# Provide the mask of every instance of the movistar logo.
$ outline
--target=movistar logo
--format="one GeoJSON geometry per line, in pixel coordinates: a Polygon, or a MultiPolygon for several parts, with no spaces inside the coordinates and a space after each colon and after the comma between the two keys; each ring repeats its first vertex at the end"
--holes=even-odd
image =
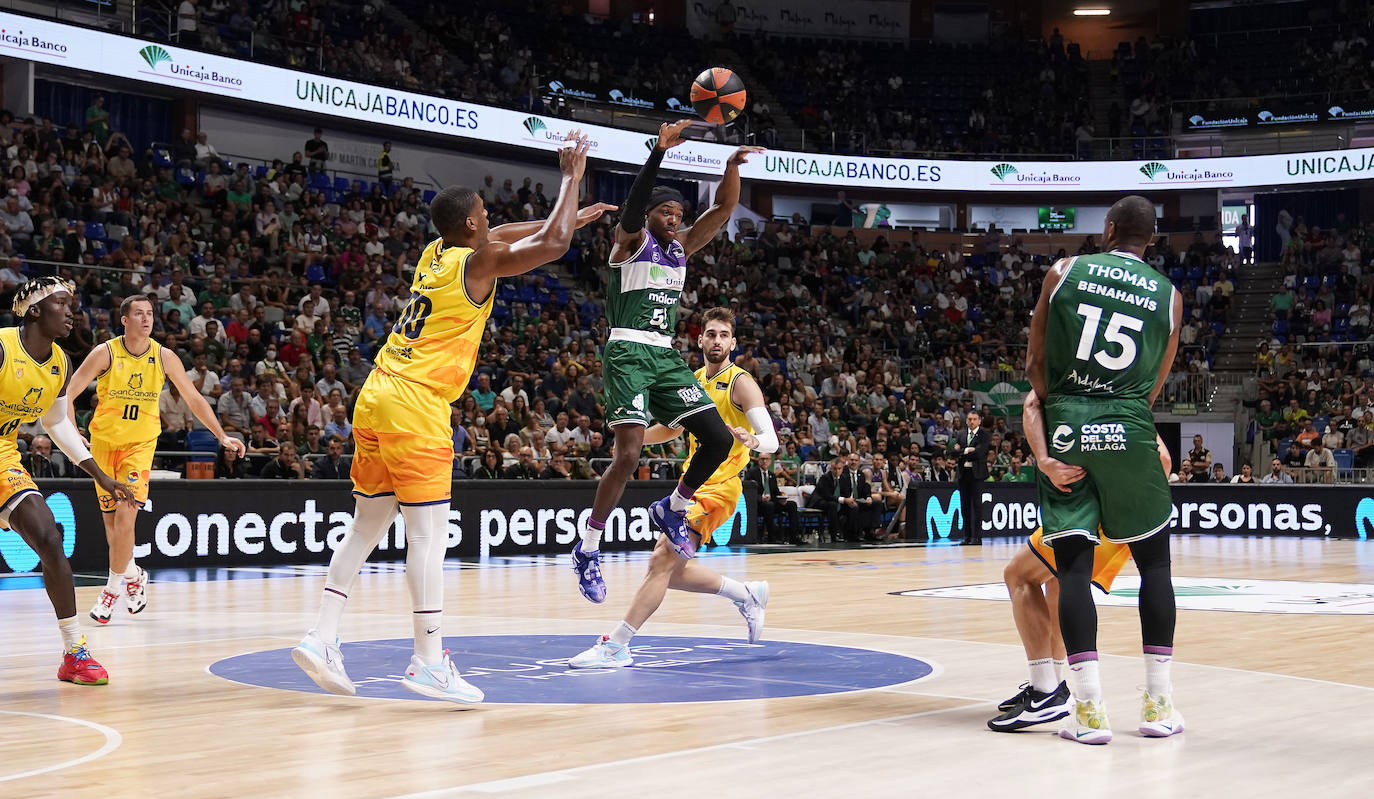
{"type": "Polygon", "coordinates": [[[998,178],[999,181],[1004,181],[1007,175],[1017,174],[1018,170],[1013,165],[1006,163],[1000,163],[990,169],[991,173],[998,178]]]}
{"type": "MultiPolygon", "coordinates": [[[[22,539],[17,533],[0,527],[0,558],[15,572],[31,572],[39,563],[39,557],[22,539]]],[[[76,536],[76,521],[72,502],[64,492],[57,492],[46,497],[45,501],[52,513],[62,537],[62,550],[65,556],[70,557],[74,551],[76,536]]]]}
{"type": "Polygon", "coordinates": [[[1072,449],[1074,443],[1073,438],[1073,427],[1061,424],[1056,429],[1053,435],[1051,444],[1053,448],[1057,453],[1064,454],[1068,452],[1072,449]]]}
{"type": "Polygon", "coordinates": [[[957,489],[951,493],[948,507],[943,507],[936,496],[930,496],[927,502],[925,518],[925,523],[928,537],[931,541],[942,538],[949,540],[957,517],[962,529],[961,493],[957,489]]]}
{"type": "Polygon", "coordinates": [[[523,126],[529,134],[534,135],[538,132],[546,129],[545,123],[538,116],[531,116],[524,119],[523,126]]]}
{"type": "Polygon", "coordinates": [[[172,61],[170,54],[162,47],[155,45],[149,45],[138,51],[140,55],[150,68],[156,68],[159,63],[172,61]]]}
{"type": "Polygon", "coordinates": [[[1366,540],[1374,536],[1374,497],[1363,497],[1356,506],[1354,524],[1356,537],[1361,540],[1366,540]]]}
{"type": "Polygon", "coordinates": [[[1144,174],[1149,179],[1153,180],[1159,173],[1167,171],[1167,167],[1164,163],[1157,162],[1150,162],[1140,167],[1140,172],[1144,174]]]}

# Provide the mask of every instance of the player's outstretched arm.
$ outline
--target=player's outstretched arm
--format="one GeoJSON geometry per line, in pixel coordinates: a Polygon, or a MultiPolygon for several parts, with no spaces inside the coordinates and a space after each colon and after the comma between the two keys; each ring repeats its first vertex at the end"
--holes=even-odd
{"type": "Polygon", "coordinates": [[[682,142],[681,135],[693,121],[685,119],[661,125],[658,138],[647,159],[638,172],[626,200],[622,205],[623,212],[614,232],[615,244],[632,252],[638,249],[643,240],[645,219],[649,209],[648,205],[656,177],[666,151],[682,142]]]}
{"type": "Polygon", "coordinates": [[[165,374],[186,401],[190,410],[212,433],[224,448],[235,451],[241,458],[246,452],[246,445],[237,438],[226,434],[214,410],[190,379],[179,359],[175,357],[168,358],[164,357],[162,361],[165,374]]]}
{"type": "MultiPolygon", "coordinates": [[[[546,220],[532,220],[534,221],[508,223],[491,229],[488,238],[488,242],[498,242],[510,244],[538,232],[546,220]]],[[[576,217],[575,228],[580,228],[600,218],[603,214],[618,210],[618,206],[606,203],[595,203],[578,210],[576,217]]]]}
{"type": "Polygon", "coordinates": [[[1155,386],[1150,397],[1150,407],[1152,408],[1164,386],[1175,359],[1178,347],[1181,323],[1182,305],[1180,295],[1177,289],[1173,289],[1171,296],[1171,334],[1157,378],[1155,386]]]}
{"type": "Polygon", "coordinates": [[[746,163],[749,155],[763,152],[765,148],[754,146],[744,146],[737,149],[727,161],[725,173],[716,193],[714,204],[697,219],[694,225],[678,234],[686,252],[690,255],[706,246],[723,226],[727,224],[738,203],[740,188],[739,165],[746,163]]]}
{"type": "Polygon", "coordinates": [[[683,432],[683,428],[677,427],[670,427],[660,424],[654,424],[646,430],[643,442],[643,446],[652,446],[668,442],[679,437],[683,432]]]}
{"type": "Polygon", "coordinates": [[[135,497],[127,486],[110,478],[95,462],[75,425],[69,417],[69,401],[66,394],[70,379],[68,374],[68,382],[64,382],[57,398],[41,418],[42,426],[50,438],[69,459],[92,477],[100,488],[115,497],[117,502],[136,503],[135,497]]]}
{"type": "MultiPolygon", "coordinates": [[[[111,367],[111,356],[108,344],[95,347],[69,379],[69,385],[77,386],[77,396],[80,396],[95,379],[111,367]]],[[[72,425],[76,428],[74,405],[69,396],[67,415],[72,425]]]]}
{"type": "Polygon", "coordinates": [[[762,453],[771,454],[778,450],[779,442],[771,417],[766,407],[763,394],[757,383],[752,376],[745,374],[735,378],[731,387],[731,400],[744,411],[753,431],[748,431],[741,427],[731,427],[732,435],[749,449],[762,453]]]}
{"type": "Polygon", "coordinates": [[[580,181],[585,171],[587,152],[590,146],[588,138],[573,131],[559,153],[560,168],[562,175],[558,197],[550,215],[535,233],[510,244],[491,242],[479,248],[467,261],[465,279],[469,296],[486,297],[497,278],[522,274],[559,258],[568,250],[575,225],[580,181]]]}

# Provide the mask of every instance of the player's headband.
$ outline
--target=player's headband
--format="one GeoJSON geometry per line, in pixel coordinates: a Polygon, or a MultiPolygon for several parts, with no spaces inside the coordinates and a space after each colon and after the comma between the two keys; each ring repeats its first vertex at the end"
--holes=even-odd
{"type": "Polygon", "coordinates": [[[27,282],[18,289],[13,300],[12,307],[14,314],[22,318],[31,306],[59,292],[75,293],[74,284],[67,280],[55,277],[40,277],[27,282]]]}
{"type": "Polygon", "coordinates": [[[685,202],[682,193],[674,188],[663,186],[656,186],[651,191],[648,206],[650,210],[662,204],[670,202],[676,202],[685,209],[685,202]]]}

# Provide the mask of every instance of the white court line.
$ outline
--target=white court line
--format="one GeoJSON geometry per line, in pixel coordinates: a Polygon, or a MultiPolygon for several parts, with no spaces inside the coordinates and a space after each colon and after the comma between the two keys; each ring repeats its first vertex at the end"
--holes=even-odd
{"type": "Polygon", "coordinates": [[[726,749],[736,749],[818,734],[847,730],[872,725],[892,723],[967,709],[967,704],[959,706],[816,728],[722,744],[712,745],[560,769],[519,777],[393,796],[388,799],[436,799],[468,792],[497,793],[533,787],[540,787],[568,781],[573,775],[604,768],[614,768],[726,749]]]}
{"type": "Polygon", "coordinates": [[[118,748],[122,742],[122,735],[112,728],[95,722],[64,716],[29,712],[0,710],[0,714],[32,717],[73,723],[93,729],[105,736],[105,743],[97,750],[84,756],[53,765],[15,774],[0,776],[0,782],[16,780],[76,766],[100,758],[118,748]]]}
{"type": "MultiPolygon", "coordinates": [[[[294,640],[298,638],[278,635],[263,634],[258,635],[224,638],[212,638],[183,641],[173,641],[120,645],[101,645],[97,647],[102,651],[170,646],[250,640],[271,639],[294,640]]],[[[51,648],[40,651],[30,652],[12,652],[0,653],[0,659],[15,657],[23,657],[43,655],[51,655],[51,648]]]]}

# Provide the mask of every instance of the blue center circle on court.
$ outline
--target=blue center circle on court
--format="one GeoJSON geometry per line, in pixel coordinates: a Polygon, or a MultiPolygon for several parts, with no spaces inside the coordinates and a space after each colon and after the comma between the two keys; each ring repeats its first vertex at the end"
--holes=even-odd
{"type": "MultiPolygon", "coordinates": [[[[781,641],[764,641],[753,645],[738,639],[652,636],[637,636],[631,646],[635,665],[618,669],[572,670],[566,662],[596,641],[587,635],[501,635],[446,638],[444,642],[463,677],[484,691],[487,703],[603,704],[726,701],[832,694],[890,686],[927,677],[934,669],[929,663],[912,657],[866,649],[781,641]]],[[[411,638],[343,643],[344,664],[361,697],[383,699],[420,699],[398,683],[414,649],[411,638]]],[[[211,673],[234,682],[270,688],[325,694],[292,661],[289,648],[242,654],[212,664],[211,673]]]]}

